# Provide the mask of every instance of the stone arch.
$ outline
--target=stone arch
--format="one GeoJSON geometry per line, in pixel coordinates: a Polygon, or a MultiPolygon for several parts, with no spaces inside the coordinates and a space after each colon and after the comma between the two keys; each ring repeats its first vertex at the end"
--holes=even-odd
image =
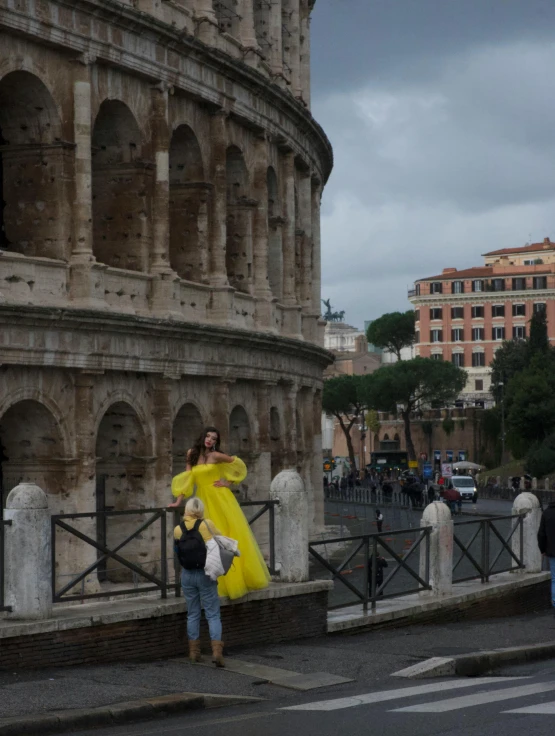
{"type": "Polygon", "coordinates": [[[249,198],[249,177],[243,154],[237,146],[233,145],[228,147],[226,154],[227,197],[226,220],[226,264],[227,274],[230,285],[239,291],[250,294],[252,283],[252,266],[253,262],[252,243],[252,209],[256,202],[249,198]]]}
{"type": "Polygon", "coordinates": [[[386,434],[384,434],[383,441],[389,441],[389,436],[386,432],[386,434]]]}
{"type": "Polygon", "coordinates": [[[236,405],[230,413],[229,426],[229,451],[231,455],[238,455],[242,457],[246,456],[251,452],[252,446],[251,427],[248,415],[246,411],[241,405],[236,405]]]}
{"type": "Polygon", "coordinates": [[[398,433],[395,433],[393,440],[396,442],[400,442],[400,438],[398,433]]]}
{"type": "Polygon", "coordinates": [[[282,436],[282,424],[280,414],[278,408],[274,406],[270,410],[270,441],[271,463],[271,478],[273,479],[284,467],[283,439],[282,436]]]}
{"type": "Polygon", "coordinates": [[[188,125],[182,124],[176,128],[171,139],[169,157],[170,177],[170,265],[180,277],[187,280],[206,283],[208,279],[208,218],[210,187],[205,181],[205,173],[200,146],[196,135],[188,125]]]}
{"type": "Polygon", "coordinates": [[[189,402],[184,404],[177,413],[173,423],[172,438],[172,476],[184,471],[187,462],[186,458],[187,452],[192,446],[202,431],[204,424],[202,416],[199,410],[194,404],[189,402]]]}
{"type": "Polygon", "coordinates": [[[4,411],[0,419],[0,481],[3,505],[10,490],[21,482],[34,482],[50,495],[61,495],[67,490],[66,467],[64,460],[66,456],[63,432],[55,416],[44,403],[31,399],[22,399],[14,402],[4,411]]]}
{"type": "MultiPolygon", "coordinates": [[[[120,511],[151,506],[147,468],[148,439],[145,428],[133,406],[125,401],[116,400],[105,409],[98,425],[96,440],[96,476],[96,511],[120,511]]],[[[124,539],[137,527],[140,517],[128,516],[98,516],[97,521],[97,540],[111,547],[124,539]]],[[[113,561],[98,565],[98,581],[122,582],[130,579],[130,571],[113,561]]],[[[155,531],[149,527],[149,531],[126,546],[123,556],[134,561],[144,562],[141,554],[142,548],[151,550],[147,537],[155,531]]]]}
{"type": "Polygon", "coordinates": [[[129,107],[119,100],[105,100],[100,106],[93,128],[92,141],[93,253],[98,261],[109,266],[136,271],[148,272],[151,234],[150,227],[152,164],[144,160],[142,139],[138,124],[129,107]]]}
{"type": "Polygon", "coordinates": [[[275,298],[279,300],[283,297],[283,261],[282,228],[283,221],[278,179],[275,171],[273,167],[269,167],[267,173],[268,205],[268,275],[270,288],[275,298]]]}
{"type": "Polygon", "coordinates": [[[61,119],[50,91],[36,75],[26,71],[19,70],[8,73],[0,82],[0,225],[0,248],[29,256],[68,260],[71,248],[71,224],[70,191],[73,162],[73,147],[63,140],[61,119]]]}

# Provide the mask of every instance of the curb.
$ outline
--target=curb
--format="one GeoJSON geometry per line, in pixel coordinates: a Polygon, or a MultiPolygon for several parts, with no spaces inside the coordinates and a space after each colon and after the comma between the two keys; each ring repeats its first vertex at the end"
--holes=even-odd
{"type": "Polygon", "coordinates": [[[413,679],[453,676],[459,676],[476,677],[500,667],[541,660],[555,658],[555,642],[547,642],[541,644],[481,651],[470,654],[458,655],[451,658],[434,657],[402,670],[395,672],[391,676],[413,679]]]}
{"type": "Polygon", "coordinates": [[[64,732],[72,729],[91,728],[114,725],[120,725],[127,722],[150,719],[183,713],[190,710],[199,710],[243,704],[262,702],[264,698],[241,696],[229,696],[199,693],[179,693],[91,708],[56,711],[28,716],[0,719],[0,736],[17,736],[64,732]]]}

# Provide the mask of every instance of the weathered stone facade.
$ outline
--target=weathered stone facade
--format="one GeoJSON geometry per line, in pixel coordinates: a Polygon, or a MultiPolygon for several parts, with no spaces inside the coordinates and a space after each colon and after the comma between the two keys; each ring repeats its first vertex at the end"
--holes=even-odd
{"type": "MultiPolygon", "coordinates": [[[[3,326],[0,348],[0,454],[4,497],[19,481],[33,481],[46,491],[53,511],[68,512],[160,506],[168,503],[171,474],[183,468],[185,451],[204,424],[213,422],[223,433],[223,447],[246,458],[251,473],[240,492],[249,499],[268,498],[271,477],[285,467],[298,467],[306,484],[313,526],[322,523],[320,423],[322,372],[328,362],[320,317],[320,197],[333,162],[329,142],[309,112],[309,18],[312,0],[71,0],[0,0],[0,314],[3,326]]],[[[137,541],[137,554],[144,555],[154,537],[137,541]]]]}

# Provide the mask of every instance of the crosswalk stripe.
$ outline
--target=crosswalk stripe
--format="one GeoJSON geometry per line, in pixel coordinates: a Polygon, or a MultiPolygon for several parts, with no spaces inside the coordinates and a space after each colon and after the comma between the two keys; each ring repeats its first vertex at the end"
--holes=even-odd
{"type": "Polygon", "coordinates": [[[524,707],[522,708],[503,711],[503,713],[524,714],[555,714],[555,702],[551,702],[547,703],[543,703],[531,706],[524,707]]]}
{"type": "Polygon", "coordinates": [[[517,678],[497,677],[486,677],[473,679],[466,678],[433,683],[424,685],[401,688],[393,690],[379,691],[348,697],[301,704],[282,708],[281,710],[306,711],[330,711],[402,698],[443,692],[451,690],[505,682],[513,682],[517,679],[529,679],[524,677],[517,678]]]}
{"type": "Polygon", "coordinates": [[[441,713],[478,705],[485,704],[527,696],[555,690],[555,681],[547,683],[535,683],[528,685],[523,685],[518,687],[495,690],[483,691],[464,696],[410,706],[394,709],[392,712],[437,713],[441,713]]]}

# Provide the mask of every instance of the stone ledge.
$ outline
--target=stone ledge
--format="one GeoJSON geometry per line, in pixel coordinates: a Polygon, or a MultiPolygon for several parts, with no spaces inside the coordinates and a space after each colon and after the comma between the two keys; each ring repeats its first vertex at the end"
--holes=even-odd
{"type": "Polygon", "coordinates": [[[328,612],[328,633],[337,633],[373,627],[419,615],[480,601],[506,593],[527,588],[550,580],[550,573],[523,574],[519,573],[501,573],[488,583],[483,584],[479,581],[469,581],[454,585],[452,594],[439,597],[433,597],[426,593],[409,595],[379,602],[377,612],[363,611],[362,605],[356,605],[328,612]]]}
{"type": "MultiPolygon", "coordinates": [[[[53,616],[43,621],[18,621],[7,619],[0,620],[0,640],[66,630],[93,627],[110,624],[167,616],[187,611],[183,598],[173,598],[163,599],[153,596],[142,596],[134,599],[127,599],[116,601],[106,601],[77,605],[65,606],[58,604],[54,607],[53,616]]],[[[334,584],[330,581],[319,580],[301,583],[272,583],[264,590],[254,591],[239,599],[231,601],[227,598],[220,599],[222,607],[231,606],[251,602],[285,598],[317,593],[330,590],[334,584]]]]}

